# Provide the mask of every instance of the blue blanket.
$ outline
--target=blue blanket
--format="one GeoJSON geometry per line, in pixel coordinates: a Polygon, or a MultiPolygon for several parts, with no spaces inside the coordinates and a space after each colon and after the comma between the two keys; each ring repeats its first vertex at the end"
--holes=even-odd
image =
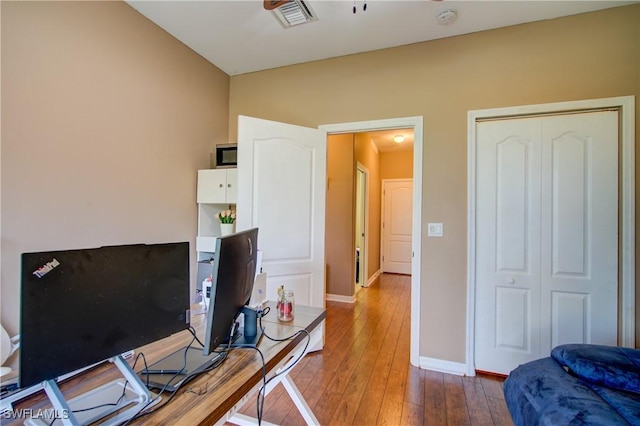
{"type": "Polygon", "coordinates": [[[519,426],[548,425],[640,425],[640,394],[634,390],[640,389],[640,350],[589,345],[562,345],[552,351],[552,357],[534,361],[520,366],[513,371],[505,381],[504,386],[505,399],[515,424],[519,426]]]}
{"type": "Polygon", "coordinates": [[[574,344],[568,344],[555,347],[551,353],[552,358],[561,365],[567,367],[569,372],[587,382],[607,387],[636,393],[640,393],[640,350],[636,349],[596,345],[574,344]]]}

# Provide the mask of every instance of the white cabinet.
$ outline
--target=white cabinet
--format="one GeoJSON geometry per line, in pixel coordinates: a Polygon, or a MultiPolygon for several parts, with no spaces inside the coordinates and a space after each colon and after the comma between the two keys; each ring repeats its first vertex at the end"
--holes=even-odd
{"type": "Polygon", "coordinates": [[[197,188],[198,218],[198,224],[196,243],[197,261],[212,259],[215,251],[216,238],[221,235],[220,230],[220,223],[215,217],[217,213],[227,209],[235,210],[235,206],[237,197],[237,169],[209,169],[198,171],[197,188]]]}
{"type": "Polygon", "coordinates": [[[200,204],[202,203],[213,204],[235,204],[237,200],[237,169],[216,169],[198,170],[197,202],[200,204]]]}

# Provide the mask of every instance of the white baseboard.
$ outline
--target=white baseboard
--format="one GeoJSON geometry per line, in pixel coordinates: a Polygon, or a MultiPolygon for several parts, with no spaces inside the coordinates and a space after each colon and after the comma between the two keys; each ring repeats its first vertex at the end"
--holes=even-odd
{"type": "Polygon", "coordinates": [[[420,357],[420,368],[444,373],[463,376],[467,373],[466,364],[443,360],[425,357],[420,357]]]}
{"type": "Polygon", "coordinates": [[[381,270],[378,270],[371,276],[367,282],[367,287],[368,287],[375,283],[378,278],[381,274],[382,273],[381,270]]]}
{"type": "Polygon", "coordinates": [[[328,301],[332,301],[346,303],[352,303],[352,304],[356,302],[356,297],[355,295],[349,296],[330,294],[327,293],[324,298],[328,301]]]}

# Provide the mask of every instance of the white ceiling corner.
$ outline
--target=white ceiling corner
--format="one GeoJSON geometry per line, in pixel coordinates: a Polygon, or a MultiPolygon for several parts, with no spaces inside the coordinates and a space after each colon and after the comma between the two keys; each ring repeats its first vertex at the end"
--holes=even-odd
{"type": "Polygon", "coordinates": [[[205,0],[197,1],[175,0],[125,0],[128,4],[226,73],[231,76],[312,61],[392,47],[491,29],[631,4],[640,1],[607,0],[603,1],[587,0],[555,1],[534,0],[488,1],[368,0],[306,0],[317,16],[317,20],[287,28],[283,26],[273,13],[264,9],[262,0],[205,0]],[[457,18],[449,25],[439,25],[437,16],[447,10],[454,10],[457,18]]]}

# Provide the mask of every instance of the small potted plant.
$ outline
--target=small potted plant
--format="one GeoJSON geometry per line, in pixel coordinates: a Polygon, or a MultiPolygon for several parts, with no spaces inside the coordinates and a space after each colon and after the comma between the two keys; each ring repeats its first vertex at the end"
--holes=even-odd
{"type": "Polygon", "coordinates": [[[215,215],[216,219],[220,222],[221,236],[228,235],[234,233],[236,215],[235,211],[229,210],[224,210],[220,212],[215,215]]]}

